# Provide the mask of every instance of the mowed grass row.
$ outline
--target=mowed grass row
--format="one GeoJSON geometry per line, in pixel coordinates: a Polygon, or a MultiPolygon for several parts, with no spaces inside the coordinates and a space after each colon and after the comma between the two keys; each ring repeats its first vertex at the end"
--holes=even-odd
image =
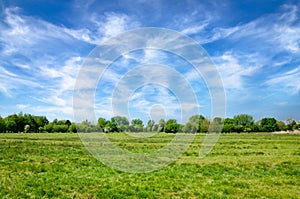
{"type": "MultiPolygon", "coordinates": [[[[126,173],[109,168],[100,162],[87,152],[77,134],[0,134],[0,198],[300,198],[300,135],[285,134],[281,135],[258,133],[251,134],[222,134],[218,142],[210,153],[203,159],[199,159],[199,152],[205,134],[198,134],[188,150],[174,163],[157,171],[149,173],[126,173]]],[[[166,146],[175,136],[161,133],[149,138],[134,138],[124,134],[106,134],[112,142],[124,149],[134,152],[150,152],[166,146]]]]}

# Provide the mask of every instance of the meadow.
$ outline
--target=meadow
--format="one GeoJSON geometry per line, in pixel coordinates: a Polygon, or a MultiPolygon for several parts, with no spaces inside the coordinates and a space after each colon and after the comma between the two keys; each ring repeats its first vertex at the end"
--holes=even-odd
{"type": "MultiPolygon", "coordinates": [[[[198,134],[188,149],[179,159],[168,166],[156,171],[148,173],[127,173],[113,169],[103,164],[86,151],[77,133],[41,133],[19,134],[7,133],[0,135],[0,198],[300,198],[300,134],[245,133],[222,134],[219,140],[211,152],[203,159],[199,159],[199,151],[205,134],[198,134]]],[[[165,145],[173,138],[173,134],[160,133],[148,139],[138,138],[132,138],[123,133],[106,134],[116,145],[133,152],[148,152],[156,150],[165,145]]]]}

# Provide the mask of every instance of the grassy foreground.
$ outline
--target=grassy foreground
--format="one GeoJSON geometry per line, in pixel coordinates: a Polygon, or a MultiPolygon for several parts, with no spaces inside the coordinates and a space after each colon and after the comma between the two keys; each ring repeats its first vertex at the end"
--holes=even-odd
{"type": "MultiPolygon", "coordinates": [[[[87,152],[77,134],[0,134],[0,198],[300,198],[300,135],[282,134],[282,135],[254,133],[252,134],[222,134],[218,142],[210,154],[203,159],[198,158],[201,143],[205,135],[198,135],[188,150],[174,163],[155,172],[135,174],[116,171],[104,165],[87,152]]],[[[158,134],[144,142],[142,138],[130,139],[124,134],[107,134],[109,138],[119,146],[135,152],[156,150],[170,141],[174,135],[158,134]]]]}

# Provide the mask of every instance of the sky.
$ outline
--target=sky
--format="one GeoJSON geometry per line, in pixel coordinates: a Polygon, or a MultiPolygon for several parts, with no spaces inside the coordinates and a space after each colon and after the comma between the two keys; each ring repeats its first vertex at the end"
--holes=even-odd
{"type": "MultiPolygon", "coordinates": [[[[47,116],[49,120],[58,119],[74,119],[73,96],[77,78],[87,58],[96,47],[123,33],[141,28],[152,27],[171,29],[189,37],[201,45],[217,69],[224,87],[226,98],[226,118],[245,113],[252,115],[257,120],[268,116],[284,121],[288,118],[300,119],[300,1],[249,0],[239,1],[218,0],[214,1],[180,0],[182,1],[152,0],[121,0],[117,1],[75,0],[62,1],[58,0],[41,1],[33,0],[0,0],[0,113],[1,117],[20,112],[47,116]]],[[[94,112],[97,117],[109,118],[120,113],[113,111],[118,89],[126,87],[125,78],[130,82],[140,82],[136,78],[145,78],[163,74],[174,74],[178,78],[172,80],[172,85],[180,85],[183,80],[191,87],[197,99],[199,113],[209,118],[212,116],[212,105],[210,91],[205,79],[198,74],[186,60],[164,50],[140,49],[122,55],[108,67],[95,88],[94,112]],[[162,69],[161,65],[168,66],[162,69]]],[[[147,84],[139,85],[126,97],[129,119],[140,118],[146,121],[151,118],[157,120],[161,117],[174,118],[180,121],[182,103],[173,89],[166,86],[148,82],[147,84]]]]}

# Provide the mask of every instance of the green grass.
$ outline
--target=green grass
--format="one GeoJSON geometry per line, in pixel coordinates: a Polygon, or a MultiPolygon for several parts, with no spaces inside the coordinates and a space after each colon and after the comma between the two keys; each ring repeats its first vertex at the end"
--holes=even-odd
{"type": "MultiPolygon", "coordinates": [[[[218,142],[210,154],[203,159],[198,158],[204,135],[197,135],[195,141],[183,155],[183,156],[169,166],[153,172],[136,174],[123,172],[112,169],[104,165],[87,152],[77,134],[0,134],[0,198],[300,198],[300,135],[294,135],[288,134],[282,135],[254,133],[252,134],[222,134],[218,142]]],[[[123,134],[106,134],[110,139],[122,148],[135,152],[150,152],[165,146],[175,135],[159,134],[151,138],[133,138],[123,134]]]]}

